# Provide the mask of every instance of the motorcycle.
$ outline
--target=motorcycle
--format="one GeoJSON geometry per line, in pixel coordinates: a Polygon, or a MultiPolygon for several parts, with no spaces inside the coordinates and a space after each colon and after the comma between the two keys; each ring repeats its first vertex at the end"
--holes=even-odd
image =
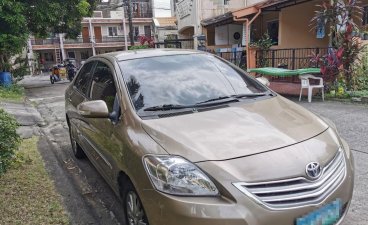
{"type": "Polygon", "coordinates": [[[70,68],[68,70],[68,80],[71,82],[73,80],[76,73],[76,68],[74,67],[70,68]]]}
{"type": "Polygon", "coordinates": [[[62,80],[62,78],[64,79],[66,75],[66,71],[65,67],[61,64],[57,65],[56,65],[51,69],[50,80],[51,84],[55,84],[54,83],[62,80]]]}
{"type": "Polygon", "coordinates": [[[61,78],[56,74],[51,74],[50,76],[50,80],[51,84],[54,84],[56,82],[61,81],[61,78]]]}

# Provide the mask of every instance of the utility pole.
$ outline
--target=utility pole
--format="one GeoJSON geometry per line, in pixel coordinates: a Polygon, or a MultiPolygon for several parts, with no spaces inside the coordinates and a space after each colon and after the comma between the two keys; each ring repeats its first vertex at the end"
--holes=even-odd
{"type": "Polygon", "coordinates": [[[129,50],[128,49],[127,33],[126,28],[125,12],[124,6],[122,12],[123,22],[124,38],[125,47],[125,51],[129,50]]]}
{"type": "Polygon", "coordinates": [[[133,31],[134,33],[133,29],[132,14],[132,2],[131,0],[127,0],[128,5],[127,3],[128,8],[127,6],[128,17],[129,27],[130,31],[129,32],[130,42],[131,46],[134,46],[134,36],[133,31]]]}

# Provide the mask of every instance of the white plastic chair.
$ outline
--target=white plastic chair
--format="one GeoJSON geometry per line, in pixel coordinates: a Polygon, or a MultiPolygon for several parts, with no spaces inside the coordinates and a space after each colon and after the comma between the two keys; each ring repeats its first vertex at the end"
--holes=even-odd
{"type": "Polygon", "coordinates": [[[321,88],[322,92],[322,99],[324,102],[324,89],[323,78],[318,77],[308,74],[304,74],[306,75],[300,75],[299,77],[301,81],[301,88],[300,92],[299,101],[301,101],[302,91],[304,89],[308,89],[308,102],[310,103],[312,100],[313,88],[321,88]],[[312,79],[319,80],[319,84],[315,85],[311,85],[309,81],[309,79],[312,79]]]}
{"type": "Polygon", "coordinates": [[[270,83],[268,79],[264,77],[257,77],[256,79],[261,83],[266,86],[270,86],[270,83]]]}

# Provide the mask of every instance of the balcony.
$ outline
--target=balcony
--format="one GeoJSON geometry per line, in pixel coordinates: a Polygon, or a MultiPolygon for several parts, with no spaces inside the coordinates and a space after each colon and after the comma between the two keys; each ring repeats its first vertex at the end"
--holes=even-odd
{"type": "Polygon", "coordinates": [[[89,38],[85,38],[79,37],[75,39],[65,39],[63,40],[64,44],[73,44],[84,43],[88,43],[90,42],[89,38]]]}
{"type": "Polygon", "coordinates": [[[59,38],[49,38],[45,39],[31,39],[31,44],[34,45],[50,45],[59,44],[60,42],[59,38]]]}
{"type": "MultiPolygon", "coordinates": [[[[132,18],[151,18],[153,17],[153,13],[151,12],[133,12],[132,14],[132,18]]],[[[152,11],[152,9],[148,9],[151,11],[152,11]]]]}
{"type": "MultiPolygon", "coordinates": [[[[108,36],[96,37],[95,39],[95,43],[107,43],[124,42],[125,40],[123,35],[119,35],[121,36],[108,36]]],[[[90,38],[88,37],[79,37],[76,39],[66,39],[64,40],[64,44],[71,44],[86,43],[90,43],[90,38]]],[[[128,42],[130,40],[128,36],[127,38],[128,42]]]]}
{"type": "MultiPolygon", "coordinates": [[[[125,46],[125,39],[123,35],[117,36],[103,36],[94,38],[94,47],[98,48],[109,47],[120,47],[125,46]]],[[[81,37],[81,36],[75,39],[63,39],[63,45],[65,49],[81,49],[92,48],[93,46],[89,37],[81,37]]],[[[60,39],[55,39],[50,38],[46,39],[36,39],[30,40],[34,50],[40,50],[60,48],[60,39]]],[[[139,42],[138,36],[134,36],[134,41],[137,45],[139,42]]],[[[130,39],[127,35],[127,43],[130,47],[130,39]]]]}
{"type": "MultiPolygon", "coordinates": [[[[101,38],[97,38],[95,39],[96,43],[102,43],[119,42],[124,42],[125,40],[123,35],[119,36],[102,36],[101,38]]],[[[129,37],[127,37],[127,41],[130,41],[129,37]]]]}

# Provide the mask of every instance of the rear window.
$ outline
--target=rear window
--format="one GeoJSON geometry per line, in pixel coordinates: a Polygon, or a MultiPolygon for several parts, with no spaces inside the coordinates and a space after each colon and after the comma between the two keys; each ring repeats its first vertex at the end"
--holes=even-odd
{"type": "Polygon", "coordinates": [[[223,96],[266,92],[268,90],[256,82],[239,69],[226,62],[214,56],[206,54],[189,54],[187,55],[162,56],[156,57],[144,58],[122,61],[119,64],[123,73],[124,80],[128,88],[129,94],[133,102],[136,111],[144,110],[145,108],[162,105],[191,105],[211,99],[223,96]]]}

